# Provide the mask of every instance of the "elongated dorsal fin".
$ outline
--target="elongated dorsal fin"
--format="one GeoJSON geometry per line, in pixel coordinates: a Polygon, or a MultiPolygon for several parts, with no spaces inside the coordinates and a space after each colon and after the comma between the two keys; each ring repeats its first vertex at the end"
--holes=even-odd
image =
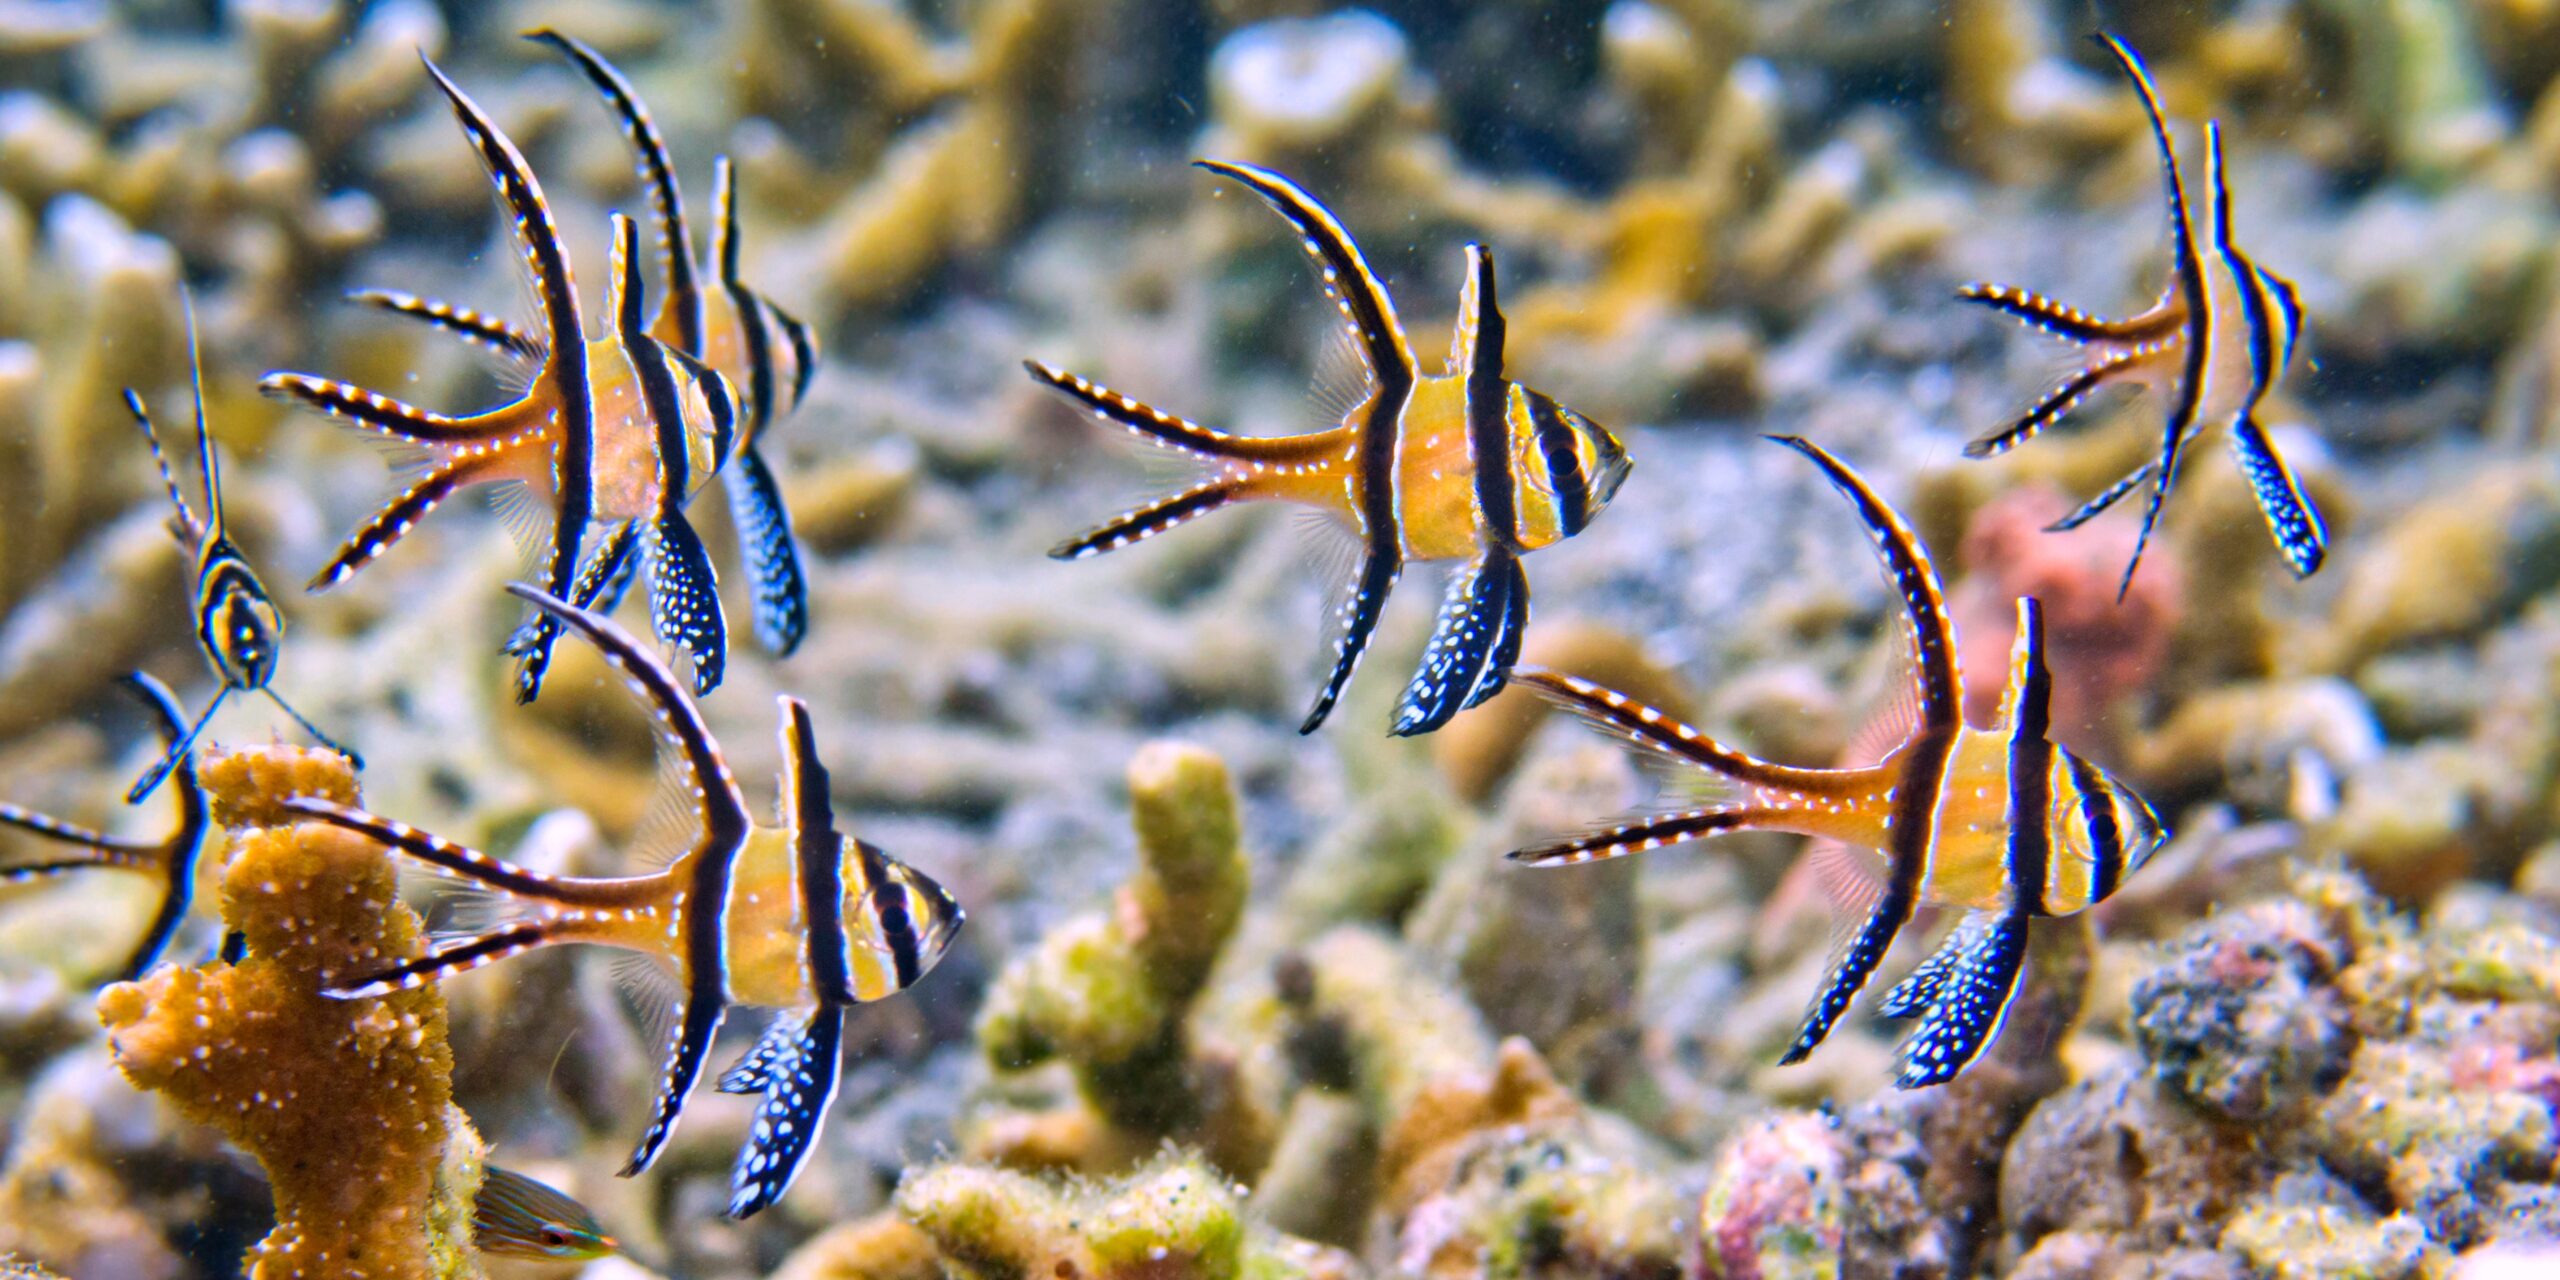
{"type": "Polygon", "coordinates": [[[199,463],[205,487],[206,515],[204,537],[207,543],[222,540],[226,530],[218,456],[210,440],[205,406],[200,337],[191,291],[182,284],[179,290],[187,337],[194,424],[199,463]]]}
{"type": "Polygon", "coordinates": [[[1925,549],[1903,518],[1855,471],[1820,446],[1800,437],[1771,435],[1769,439],[1796,450],[1815,462],[1834,486],[1855,505],[1901,604],[1913,658],[1919,732],[1943,731],[1961,724],[1962,689],[1953,625],[1947,611],[1943,588],[1925,549]]]}
{"type": "Polygon", "coordinates": [[[1368,372],[1376,386],[1407,387],[1417,377],[1417,365],[1389,295],[1345,229],[1328,209],[1293,181],[1276,172],[1249,164],[1203,159],[1193,164],[1243,183],[1263,198],[1299,233],[1303,246],[1318,267],[1327,293],[1335,301],[1360,348],[1368,372]]]}
{"type": "Polygon", "coordinates": [[[697,356],[703,351],[705,322],[700,281],[679,185],[665,140],[636,92],[623,75],[589,45],[548,26],[524,34],[526,39],[552,47],[571,61],[604,98],[632,150],[637,171],[650,201],[668,293],[661,303],[660,319],[672,319],[678,349],[697,356]]]}
{"type": "Polygon", "coordinates": [[[538,588],[521,582],[508,584],[508,591],[538,608],[588,640],[625,679],[683,765],[700,807],[704,846],[730,847],[743,840],[752,823],[745,797],[699,710],[667,665],[611,620],[577,607],[538,588]]]}
{"type": "MultiPolygon", "coordinates": [[[[536,176],[518,148],[490,121],[485,112],[422,51],[420,59],[446,99],[488,173],[509,216],[535,294],[545,355],[528,394],[550,399],[550,419],[558,433],[550,453],[556,498],[551,544],[540,567],[544,591],[555,598],[570,593],[580,566],[582,540],[595,508],[593,467],[595,413],[584,326],[569,261],[536,176]]],[[[556,624],[539,624],[519,663],[516,684],[520,703],[537,696],[557,633],[556,624]]]]}
{"type": "Polygon", "coordinates": [[[2039,601],[2031,596],[2017,599],[2017,623],[2007,681],[1999,707],[1997,724],[2018,734],[2044,738],[2049,736],[2050,674],[2045,665],[2043,620],[2039,601]]]}

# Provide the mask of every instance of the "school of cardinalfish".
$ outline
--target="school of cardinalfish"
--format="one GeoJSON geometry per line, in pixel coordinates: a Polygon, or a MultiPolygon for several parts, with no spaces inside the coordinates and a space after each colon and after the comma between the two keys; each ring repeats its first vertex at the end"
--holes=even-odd
{"type": "MultiPolygon", "coordinates": [[[[439,67],[425,62],[509,217],[536,308],[530,329],[447,301],[369,290],[353,298],[482,346],[512,366],[523,390],[501,406],[454,417],[313,374],[270,373],[260,389],[396,443],[410,474],[401,491],[345,539],[309,585],[323,591],[361,570],[461,489],[490,485],[529,557],[528,618],[507,640],[519,700],[536,698],[558,640],[574,633],[626,678],[663,738],[664,799],[688,838],[648,874],[586,879],[542,874],[362,809],[295,796],[290,811],[368,837],[443,876],[490,909],[416,959],[345,978],[325,994],[355,1001],[426,984],[547,945],[587,942],[628,953],[635,981],[668,997],[667,1046],[655,1103],[623,1175],[644,1172],[665,1148],[732,1006],[780,1011],[716,1088],[762,1099],[733,1172],[729,1214],[751,1215],[784,1195],[813,1149],[837,1090],[846,1013],[916,985],[950,947],[966,915],[942,885],[842,829],[805,704],[779,696],[783,778],[777,822],[760,823],[694,702],[722,681],[728,633],[716,570],[686,514],[694,494],[721,476],[741,538],[759,641],[778,656],[796,649],[809,628],[806,577],[764,444],[808,389],[818,356],[810,330],[742,281],[734,170],[719,160],[707,281],[664,140],[628,81],[590,47],[548,30],[533,33],[598,90],[634,154],[656,241],[661,289],[650,311],[638,223],[616,212],[603,337],[591,337],[551,207],[523,153],[439,67]],[[651,630],[691,679],[607,617],[644,572],[651,630]]],[[[1827,1036],[1925,905],[1963,913],[1947,940],[1880,1002],[1885,1016],[1920,1020],[1899,1053],[1898,1085],[1921,1088],[1954,1078],[1993,1040],[2019,983],[2030,922],[2102,902],[2163,843],[2164,823],[2128,785],[2052,740],[2041,609],[2021,597],[2009,674],[1995,725],[1965,724],[1956,638],[1936,569],[1908,523],[1849,465],[1809,440],[1771,436],[1813,462],[1869,531],[1899,606],[1910,671],[1892,748],[1870,765],[1814,770],[1756,759],[1639,702],[1570,674],[1517,666],[1530,608],[1524,556],[1585,530],[1630,477],[1630,455],[1609,429],[1506,374],[1493,254],[1473,243],[1443,372],[1422,373],[1387,290],[1335,215],[1287,176],[1250,165],[1204,159],[1200,166],[1251,190],[1289,223],[1339,310],[1356,380],[1324,389],[1336,421],[1305,436],[1246,437],[1203,426],[1034,360],[1029,373],[1098,417],[1198,468],[1196,481],[1057,546],[1068,560],[1125,548],[1231,504],[1276,499],[1312,508],[1346,546],[1331,667],[1300,730],[1315,731],[1343,696],[1409,561],[1460,561],[1390,732],[1424,734],[1515,682],[1664,766],[1683,801],[1509,855],[1529,865],[1581,864],[1755,828],[1812,836],[1844,928],[1785,1062],[1801,1060],[1827,1036]]],[[[2167,193],[2174,276],[2158,304],[2129,320],[2106,321],[2009,285],[1970,285],[1959,295],[2082,345],[2086,363],[2027,412],[1966,450],[1983,458],[2026,442],[2103,385],[2140,383],[2168,401],[2158,455],[2055,527],[2070,529],[2147,483],[2148,501],[2128,583],[2191,440],[2221,422],[2289,568],[2308,576],[2325,555],[2325,528],[2257,417],[2304,328],[2293,286],[2235,246],[2218,126],[2208,123],[2199,213],[2144,63],[2120,39],[2101,35],[2145,110],[2167,193]]],[[[169,783],[179,816],[165,840],[129,840],[2,804],[0,821],[61,852],[0,869],[9,882],[102,867],[154,878],[162,902],[120,974],[139,975],[164,957],[183,922],[212,827],[191,751],[212,711],[232,692],[265,692],[323,744],[337,747],[274,692],[283,618],[224,526],[218,463],[205,426],[200,360],[193,360],[203,517],[184,500],[139,394],[126,393],[176,511],[171,530],[197,559],[196,636],[219,687],[197,720],[154,678],[130,677],[167,746],[129,800],[169,783]]],[[[478,1226],[487,1248],[533,1256],[590,1257],[614,1246],[574,1200],[497,1170],[478,1226]]]]}

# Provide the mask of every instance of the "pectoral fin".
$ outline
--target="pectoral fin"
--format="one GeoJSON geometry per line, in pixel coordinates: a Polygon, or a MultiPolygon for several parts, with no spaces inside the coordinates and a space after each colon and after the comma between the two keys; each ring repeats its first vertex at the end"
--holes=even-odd
{"type": "Polygon", "coordinates": [[[735,1095],[762,1093],[773,1077],[776,1065],[794,1052],[802,1029],[802,1022],[794,1016],[782,1016],[770,1021],[753,1048],[719,1078],[715,1086],[718,1092],[735,1095]]]}
{"type": "Polygon", "coordinates": [[[1397,737],[1428,733],[1446,724],[1458,711],[1478,704],[1502,687],[1517,656],[1528,613],[1529,589],[1520,557],[1505,545],[1487,549],[1452,580],[1423,659],[1399,706],[1392,731],[1397,737]]]}

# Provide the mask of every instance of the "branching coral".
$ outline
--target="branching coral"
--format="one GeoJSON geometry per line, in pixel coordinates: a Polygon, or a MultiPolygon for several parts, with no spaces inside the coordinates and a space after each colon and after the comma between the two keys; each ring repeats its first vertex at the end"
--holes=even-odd
{"type": "Polygon", "coordinates": [[[287,747],[216,756],[203,770],[217,820],[232,827],[235,851],[220,886],[223,919],[246,938],[246,956],[239,963],[168,969],[102,992],[98,1005],[120,1068],[139,1086],[167,1095],[186,1116],[219,1128],[261,1162],[275,1191],[278,1226],[249,1256],[251,1274],[261,1280],[367,1276],[438,1278],[477,1274],[468,1241],[469,1201],[477,1180],[477,1140],[450,1101],[444,1001],[431,987],[360,1001],[331,1000],[318,994],[328,978],[423,954],[424,934],[417,917],[397,901],[395,869],[386,851],[358,837],[318,825],[272,826],[278,801],[290,793],[354,797],[354,781],[342,757],[287,747]]]}
{"type": "Polygon", "coordinates": [[[794,259],[808,262],[818,315],[896,305],[946,263],[996,248],[1036,202],[1052,163],[1043,141],[1062,114],[1055,109],[1070,60],[1056,55],[1085,6],[1080,0],[1001,0],[977,6],[962,38],[940,39],[901,5],[871,0],[830,0],[812,5],[766,0],[750,7],[738,39],[736,87],[742,113],[767,115],[792,130],[792,142],[770,127],[743,142],[740,165],[751,195],[784,209],[829,211],[800,237],[794,259]]]}
{"type": "MultiPolygon", "coordinates": [[[[110,209],[86,199],[67,199],[44,207],[41,239],[25,247],[34,264],[17,305],[28,313],[0,320],[0,332],[36,338],[31,356],[25,401],[0,426],[0,455],[14,464],[0,469],[0,496],[13,514],[0,538],[0,609],[22,600],[86,535],[143,490],[143,472],[124,466],[131,429],[117,395],[124,386],[157,386],[163,372],[182,368],[176,312],[177,256],[165,241],[136,231],[110,209]]],[[[0,194],[0,225],[19,207],[0,194]]],[[[9,698],[14,713],[24,700],[9,698]]]]}

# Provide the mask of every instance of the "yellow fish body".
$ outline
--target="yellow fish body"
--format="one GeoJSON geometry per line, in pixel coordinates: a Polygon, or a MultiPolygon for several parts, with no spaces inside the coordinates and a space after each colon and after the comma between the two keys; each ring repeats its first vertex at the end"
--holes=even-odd
{"type": "Polygon", "coordinates": [[[665,665],[607,619],[520,583],[509,588],[594,644],[644,698],[673,749],[674,793],[689,798],[697,838],[660,871],[635,877],[573,878],[543,875],[365,811],[307,798],[287,802],[297,813],[365,835],[472,885],[502,908],[502,922],[378,973],[355,976],[328,994],[359,999],[424,984],[542,946],[585,942],[637,953],[673,976],[683,1002],[653,1115],[623,1174],[648,1169],[672,1132],[731,1004],[785,1009],[744,1061],[720,1079],[722,1091],[764,1094],[752,1136],[734,1171],[730,1215],[746,1217],[779,1198],[802,1167],[839,1082],[842,1018],[853,1006],[886,998],[918,982],[946,951],[966,917],[957,902],[933,879],[837,829],[807,707],[783,695],[781,739],[786,766],[781,826],[760,825],[697,708],[665,665]]]}
{"type": "Polygon", "coordinates": [[[2174,270],[2171,284],[2155,306],[2127,320],[2105,320],[2013,286],[1974,283],[1958,295],[2084,347],[2086,362],[2010,425],[1967,445],[1968,457],[1992,457],[2028,440],[2104,385],[2149,386],[2170,401],[2157,457],[2102,491],[2052,528],[2075,529],[2147,482],[2149,491],[2140,534],[2118,593],[2128,588],[2178,470],[2184,447],[2214,423],[2227,421],[2232,447],[2283,558],[2297,578],[2315,573],[2326,556],[2326,526],[2255,415],[2274,383],[2291,363],[2304,322],[2294,284],[2253,260],[2234,243],[2219,123],[2209,120],[2202,216],[2193,209],[2148,70],[2136,52],[2111,33],[2098,36],[2135,86],[2158,150],[2169,211],[2174,270]]]}
{"type": "Polygon", "coordinates": [[[1631,464],[1609,431],[1544,394],[1503,378],[1504,323],[1497,305],[1492,255],[1480,245],[1468,245],[1468,274],[1446,372],[1422,375],[1387,292],[1334,215],[1285,176],[1249,165],[1199,160],[1200,166],[1245,184],[1291,222],[1341,311],[1366,380],[1339,424],[1311,434],[1277,438],[1244,437],[1206,428],[1039,362],[1025,362],[1033,376],[1144,439],[1203,464],[1209,475],[1191,488],[1120,515],[1051,552],[1071,560],[1123,548],[1237,501],[1282,500],[1311,506],[1349,527],[1360,541],[1359,569],[1340,608],[1344,625],[1332,672],[1300,730],[1311,733],[1329,715],[1374,633],[1388,596],[1408,561],[1466,560],[1449,589],[1421,666],[1399,704],[1393,731],[1401,735],[1429,732],[1501,688],[1518,653],[1530,601],[1521,556],[1578,533],[1613,497],[1631,464]]]}
{"type": "Polygon", "coordinates": [[[2031,918],[2072,914],[2108,897],[2166,838],[2158,817],[2134,790],[2049,738],[2050,677],[2044,664],[2042,616],[2034,598],[2021,598],[2009,681],[1996,726],[1981,730],[1964,724],[1955,635],[1936,572],[1908,526],[1857,474],[1817,445],[1792,437],[1773,437],[1811,458],[1860,511],[1900,600],[1911,654],[1913,723],[1906,739],[1872,767],[1805,769],[1756,759],[1613,691],[1570,676],[1524,667],[1518,681],[1597,728],[1683,771],[1698,770],[1729,793],[1712,804],[1617,825],[1509,856],[1534,865],[1563,865],[1624,856],[1728,832],[1771,829],[1829,840],[1877,855],[1827,868],[1842,906],[1864,915],[1844,940],[1783,1062],[1799,1061],[1821,1043],[1922,904],[1950,905],[1969,913],[1949,941],[1882,1002],[1887,1016],[1920,1016],[1923,1024],[1903,1046],[1897,1084],[1915,1088],[1953,1078],[1993,1037],[2017,984],[2031,918]]]}
{"type": "MultiPolygon", "coordinates": [[[[531,542],[544,588],[564,598],[579,595],[580,580],[599,581],[617,569],[606,557],[582,557],[589,523],[636,525],[645,530],[654,619],[662,642],[689,655],[698,691],[717,686],[725,669],[726,627],[708,554],[682,511],[687,498],[721,465],[736,441],[737,399],[725,376],[648,335],[634,223],[616,214],[607,334],[588,340],[570,264],[539,182],[517,148],[431,60],[422,59],[488,172],[514,227],[537,301],[539,332],[528,333],[481,313],[403,294],[369,291],[358,299],[423,319],[517,361],[528,371],[524,393],[504,405],[462,418],[438,414],[364,388],[300,373],[270,373],[260,388],[400,444],[423,458],[420,475],[344,542],[311,583],[313,591],[335,586],[388,549],[440,504],[467,487],[519,485],[500,500],[531,542]]],[[[559,631],[557,621],[539,612],[509,650],[519,656],[518,699],[536,697],[559,631]]]]}

